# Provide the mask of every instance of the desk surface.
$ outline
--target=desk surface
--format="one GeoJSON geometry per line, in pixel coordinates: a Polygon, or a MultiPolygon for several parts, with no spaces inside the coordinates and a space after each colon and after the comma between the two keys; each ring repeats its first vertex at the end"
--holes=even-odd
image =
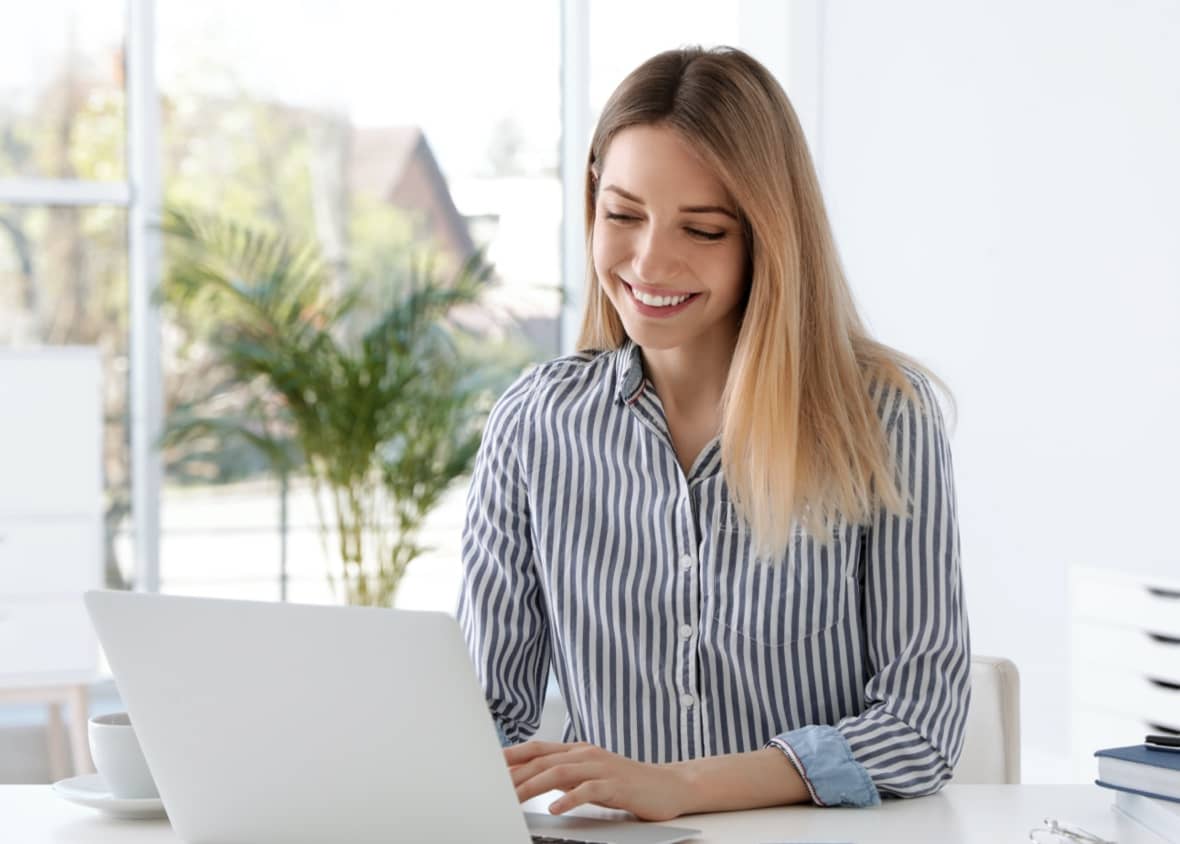
{"type": "MultiPolygon", "coordinates": [[[[673,822],[703,830],[697,844],[760,844],[764,842],[827,842],[923,844],[1028,842],[1028,831],[1049,816],[1123,844],[1160,844],[1163,840],[1137,827],[1113,808],[1113,792],[1091,785],[950,785],[937,795],[911,800],[891,800],[873,809],[826,809],[798,806],[744,812],[691,816],[673,822]]],[[[68,842],[83,844],[143,844],[178,841],[166,820],[146,821],[115,820],[58,798],[48,786],[0,786],[0,840],[25,843],[68,842]]],[[[544,796],[527,807],[534,811],[544,811],[544,796]]],[[[588,813],[606,817],[614,813],[592,810],[588,813]]]]}

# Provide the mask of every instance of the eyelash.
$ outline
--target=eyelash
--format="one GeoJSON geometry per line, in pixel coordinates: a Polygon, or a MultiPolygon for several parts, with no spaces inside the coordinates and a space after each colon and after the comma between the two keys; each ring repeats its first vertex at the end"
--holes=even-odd
{"type": "MultiPolygon", "coordinates": [[[[723,232],[706,232],[690,227],[686,227],[686,231],[692,235],[708,241],[714,242],[723,239],[727,233],[723,232]]],[[[624,222],[639,220],[637,216],[606,212],[605,216],[606,220],[624,222]]]]}

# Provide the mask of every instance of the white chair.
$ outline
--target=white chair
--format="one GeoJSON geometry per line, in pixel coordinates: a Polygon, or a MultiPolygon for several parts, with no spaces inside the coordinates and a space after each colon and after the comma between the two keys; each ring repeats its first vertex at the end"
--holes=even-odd
{"type": "Polygon", "coordinates": [[[564,701],[555,688],[551,688],[547,694],[538,731],[532,739],[554,742],[561,742],[567,710],[564,701]]]}
{"type": "Polygon", "coordinates": [[[31,683],[22,686],[0,687],[0,703],[33,703],[44,704],[48,707],[47,730],[49,776],[54,782],[72,775],[95,773],[88,746],[88,689],[92,676],[80,675],[51,685],[36,686],[31,683]],[[62,717],[62,707],[68,708],[69,716],[68,735],[62,717]],[[68,741],[69,755],[66,749],[68,741]]]}
{"type": "Polygon", "coordinates": [[[973,656],[971,669],[972,693],[964,746],[951,782],[961,784],[1020,784],[1020,738],[1019,675],[1015,664],[1003,657],[973,656]]]}
{"type": "MultiPolygon", "coordinates": [[[[1020,742],[1019,675],[1016,666],[1007,659],[975,655],[971,666],[972,696],[968,717],[964,747],[952,781],[961,784],[1018,784],[1020,780],[1020,742]]],[[[547,698],[540,729],[535,738],[550,741],[560,741],[565,715],[565,705],[554,689],[547,698]]]]}

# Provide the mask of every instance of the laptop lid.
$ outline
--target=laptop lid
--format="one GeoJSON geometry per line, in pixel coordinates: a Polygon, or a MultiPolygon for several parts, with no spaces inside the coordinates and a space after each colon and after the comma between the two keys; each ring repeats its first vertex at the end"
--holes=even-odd
{"type": "Polygon", "coordinates": [[[530,840],[485,702],[455,619],[443,613],[234,601],[111,591],[85,593],[85,601],[174,829],[183,840],[209,842],[526,842],[530,840]]]}

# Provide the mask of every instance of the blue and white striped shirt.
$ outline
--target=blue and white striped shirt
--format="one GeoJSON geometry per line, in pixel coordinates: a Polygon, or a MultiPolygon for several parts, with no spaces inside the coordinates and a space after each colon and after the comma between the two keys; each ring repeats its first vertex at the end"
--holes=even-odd
{"type": "Polygon", "coordinates": [[[504,393],[491,414],[470,487],[463,541],[464,573],[458,615],[495,721],[509,741],[524,741],[538,729],[550,664],[568,708],[563,740],[589,742],[639,761],[668,762],[777,746],[790,757],[819,804],[869,805],[882,795],[917,796],[935,792],[949,779],[962,747],[970,690],[969,638],[961,585],[958,533],[950,451],[936,399],[926,378],[908,369],[926,412],[895,389],[871,390],[914,503],[908,519],[881,510],[869,526],[840,521],[827,548],[799,530],[783,557],[770,564],[753,559],[747,527],[735,515],[721,471],[719,438],[705,447],[686,476],[676,457],[659,398],[643,373],[640,348],[629,342],[619,350],[571,355],[533,368],[504,393]]]}

